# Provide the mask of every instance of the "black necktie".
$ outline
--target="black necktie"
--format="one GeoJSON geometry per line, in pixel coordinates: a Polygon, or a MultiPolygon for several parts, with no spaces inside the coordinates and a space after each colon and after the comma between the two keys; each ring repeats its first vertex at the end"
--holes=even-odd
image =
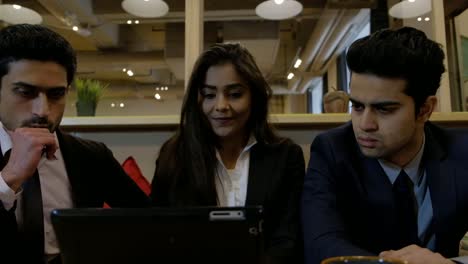
{"type": "Polygon", "coordinates": [[[37,169],[33,176],[23,183],[22,206],[23,219],[22,232],[25,245],[31,255],[31,260],[34,260],[34,263],[44,259],[44,237],[43,210],[42,199],[39,176],[37,169]]]}
{"type": "Polygon", "coordinates": [[[398,240],[399,242],[396,249],[402,248],[411,244],[420,244],[418,236],[417,213],[415,196],[413,190],[413,184],[411,180],[404,170],[401,171],[393,185],[393,189],[395,204],[396,211],[397,229],[398,240]]]}

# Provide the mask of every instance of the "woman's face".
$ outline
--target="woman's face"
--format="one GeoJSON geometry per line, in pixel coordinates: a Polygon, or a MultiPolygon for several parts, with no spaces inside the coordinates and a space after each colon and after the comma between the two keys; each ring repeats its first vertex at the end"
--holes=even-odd
{"type": "Polygon", "coordinates": [[[221,140],[228,140],[246,136],[247,132],[247,122],[249,118],[251,110],[251,93],[250,89],[239,75],[231,63],[212,66],[207,71],[204,85],[199,94],[203,111],[209,121],[214,132],[221,140]]]}

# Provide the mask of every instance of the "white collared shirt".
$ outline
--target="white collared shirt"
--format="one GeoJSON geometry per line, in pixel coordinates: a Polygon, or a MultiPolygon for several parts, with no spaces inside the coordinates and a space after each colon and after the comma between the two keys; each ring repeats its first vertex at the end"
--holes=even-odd
{"type": "Polygon", "coordinates": [[[236,206],[244,206],[246,201],[247,189],[249,173],[250,154],[250,150],[257,142],[253,136],[251,136],[247,144],[239,155],[234,169],[226,169],[218,151],[215,152],[218,160],[217,167],[216,188],[218,199],[218,205],[221,206],[231,207],[236,206]]]}
{"type": "MultiPolygon", "coordinates": [[[[39,162],[38,167],[39,177],[41,184],[42,203],[43,203],[45,254],[50,255],[60,253],[56,239],[55,233],[52,226],[50,214],[53,209],[62,208],[73,208],[73,203],[71,193],[71,188],[70,184],[61,152],[59,147],[55,153],[57,160],[48,160],[43,156],[39,162]]],[[[21,192],[15,193],[5,182],[0,171],[0,198],[6,210],[10,210],[13,206],[16,199],[17,205],[15,213],[18,225],[22,226],[21,192]]],[[[0,122],[0,145],[3,155],[12,148],[12,143],[10,137],[0,122]]],[[[57,135],[54,133],[55,138],[58,146],[57,135]]]]}

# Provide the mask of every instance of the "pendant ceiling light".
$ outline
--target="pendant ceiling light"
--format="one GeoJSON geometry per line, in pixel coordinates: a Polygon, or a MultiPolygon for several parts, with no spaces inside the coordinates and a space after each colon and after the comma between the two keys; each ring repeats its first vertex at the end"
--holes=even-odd
{"type": "Polygon", "coordinates": [[[121,4],[122,8],[127,12],[132,15],[139,17],[150,18],[161,17],[167,14],[169,10],[168,5],[162,0],[124,0],[121,4]]]}
{"type": "Polygon", "coordinates": [[[2,4],[4,5],[0,5],[0,20],[10,24],[24,24],[22,23],[31,24],[42,24],[42,16],[34,10],[18,5],[2,4]]]}
{"type": "Polygon", "coordinates": [[[392,6],[389,11],[389,15],[396,18],[405,19],[417,17],[427,13],[431,11],[432,10],[431,1],[432,0],[404,0],[392,6]]]}
{"type": "Polygon", "coordinates": [[[300,2],[293,0],[269,0],[261,3],[256,7],[255,11],[257,15],[263,18],[271,20],[281,20],[291,18],[299,14],[303,10],[303,6],[300,2]]]}

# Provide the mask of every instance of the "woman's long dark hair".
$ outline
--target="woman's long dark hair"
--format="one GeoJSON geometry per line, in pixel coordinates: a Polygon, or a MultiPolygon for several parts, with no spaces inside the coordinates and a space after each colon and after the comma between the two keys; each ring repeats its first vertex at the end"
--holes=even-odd
{"type": "Polygon", "coordinates": [[[274,143],[281,140],[275,133],[268,122],[268,101],[271,95],[271,89],[255,62],[254,58],[245,48],[238,44],[215,44],[201,54],[194,66],[185,95],[181,112],[180,125],[175,135],[164,144],[161,149],[153,182],[153,198],[156,205],[186,206],[197,205],[217,205],[217,197],[215,181],[217,164],[216,151],[218,144],[210,124],[202,110],[199,95],[200,90],[204,87],[206,75],[209,67],[231,63],[250,89],[251,95],[251,112],[247,124],[247,128],[255,137],[258,143],[263,144],[274,143]]]}

